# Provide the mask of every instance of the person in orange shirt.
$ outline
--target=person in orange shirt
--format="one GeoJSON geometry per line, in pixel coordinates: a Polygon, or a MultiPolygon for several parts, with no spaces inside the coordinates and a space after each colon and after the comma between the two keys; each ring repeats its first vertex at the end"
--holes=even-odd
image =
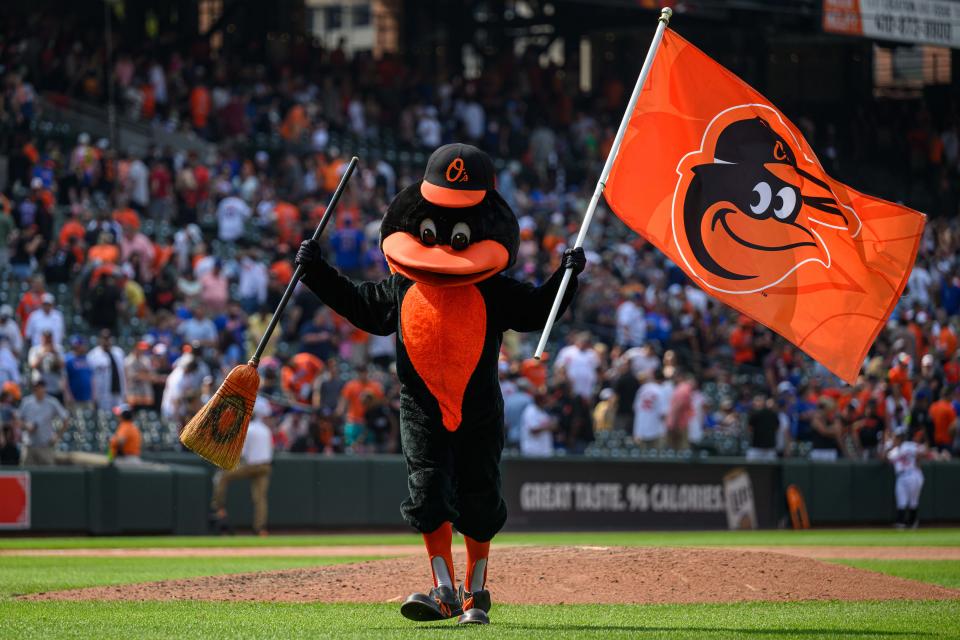
{"type": "Polygon", "coordinates": [[[141,117],[145,120],[152,120],[156,113],[156,98],[155,91],[152,84],[146,82],[142,84],[140,89],[142,98],[141,107],[141,117]]]}
{"type": "Polygon", "coordinates": [[[281,380],[282,388],[297,402],[309,404],[312,398],[313,384],[316,378],[325,369],[322,361],[313,354],[302,352],[292,357],[288,366],[283,367],[281,374],[281,380]]]}
{"type": "Polygon", "coordinates": [[[299,104],[295,104],[290,109],[280,128],[280,134],[287,142],[298,142],[303,136],[309,123],[304,107],[299,104]]]}
{"type": "Polygon", "coordinates": [[[363,402],[363,397],[366,393],[378,400],[384,397],[383,387],[377,382],[369,378],[368,369],[366,365],[359,367],[356,378],[346,383],[341,391],[341,396],[336,409],[336,415],[345,418],[344,431],[345,439],[350,442],[358,440],[364,429],[365,409],[363,402]]]}
{"type": "Polygon", "coordinates": [[[197,131],[201,135],[205,133],[207,128],[210,114],[212,107],[212,102],[209,90],[202,84],[198,84],[191,90],[189,101],[190,101],[191,119],[194,126],[197,131]]]}
{"type": "Polygon", "coordinates": [[[72,211],[67,214],[68,216],[60,230],[58,241],[59,247],[67,247],[70,243],[72,239],[82,239],[86,236],[84,227],[77,219],[72,211]]]}
{"type": "Polygon", "coordinates": [[[753,346],[753,325],[751,320],[745,316],[741,316],[738,321],[737,326],[731,333],[729,339],[729,343],[733,350],[733,355],[735,363],[739,365],[751,364],[755,359],[755,354],[753,346]]]}
{"type": "Polygon", "coordinates": [[[545,353],[541,360],[530,358],[526,359],[521,363],[519,371],[521,376],[528,380],[534,390],[539,390],[546,387],[547,377],[547,369],[544,362],[549,357],[545,353]]]}
{"type": "Polygon", "coordinates": [[[889,370],[888,381],[890,385],[894,385],[900,388],[901,393],[909,404],[912,400],[913,385],[910,379],[909,370],[911,359],[909,355],[905,353],[900,353],[897,358],[897,364],[889,370]]]}
{"type": "Polygon", "coordinates": [[[294,270],[290,265],[289,261],[277,261],[270,266],[269,271],[270,275],[282,286],[286,286],[292,278],[294,270]]]}
{"type": "Polygon", "coordinates": [[[42,276],[35,276],[31,282],[31,288],[24,294],[19,303],[16,310],[16,314],[22,330],[26,328],[26,322],[31,313],[42,306],[42,298],[46,292],[44,280],[42,276]]]}
{"type": "Polygon", "coordinates": [[[945,359],[949,359],[953,357],[957,350],[958,344],[958,338],[952,327],[945,322],[942,322],[940,331],[937,337],[936,342],[937,349],[943,353],[945,359]]]}
{"type": "Polygon", "coordinates": [[[300,225],[300,211],[296,206],[288,202],[280,201],[274,206],[274,212],[279,242],[284,244],[293,245],[297,244],[301,240],[300,225]]]}
{"type": "Polygon", "coordinates": [[[111,234],[105,232],[100,234],[97,244],[89,248],[87,257],[91,261],[97,261],[112,264],[118,264],[120,257],[120,252],[119,248],[112,240],[111,234]]]}
{"type": "Polygon", "coordinates": [[[139,464],[141,460],[142,435],[139,429],[133,421],[132,409],[126,404],[114,408],[114,414],[118,416],[120,420],[117,430],[110,441],[110,459],[119,464],[139,464]]]}
{"type": "Polygon", "coordinates": [[[941,391],[940,398],[930,406],[928,411],[934,426],[934,447],[942,451],[951,451],[957,427],[957,414],[950,400],[950,392],[945,389],[941,391]]]}
{"type": "Polygon", "coordinates": [[[336,152],[331,151],[329,157],[325,162],[322,158],[318,160],[318,170],[322,176],[322,186],[325,192],[331,193],[335,191],[341,176],[343,163],[337,156],[336,152]]]}

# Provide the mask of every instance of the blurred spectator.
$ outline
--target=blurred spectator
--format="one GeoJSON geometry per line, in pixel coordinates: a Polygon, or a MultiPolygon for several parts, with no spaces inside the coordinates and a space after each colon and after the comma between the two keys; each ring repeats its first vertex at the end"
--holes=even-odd
{"type": "Polygon", "coordinates": [[[504,419],[507,442],[515,446],[519,446],[523,432],[523,415],[527,407],[534,402],[531,392],[531,384],[527,379],[521,377],[516,380],[516,388],[514,392],[504,397],[504,419]]]}
{"type": "Polygon", "coordinates": [[[133,410],[129,405],[123,404],[113,409],[114,414],[118,416],[119,422],[116,431],[110,440],[109,457],[115,463],[121,465],[141,463],[142,436],[140,430],[133,420],[133,410]]]}
{"type": "Polygon", "coordinates": [[[88,295],[84,299],[86,306],[85,316],[92,329],[115,333],[119,327],[119,320],[124,312],[123,293],[111,268],[108,268],[96,278],[88,295]]]}
{"type": "Polygon", "coordinates": [[[20,464],[20,449],[18,445],[13,425],[4,423],[0,427],[0,466],[15,466],[20,464]]]}
{"type": "Polygon", "coordinates": [[[910,411],[907,423],[909,430],[909,437],[912,439],[919,438],[921,442],[929,445],[934,442],[935,430],[935,425],[930,410],[931,401],[930,391],[925,388],[920,388],[915,394],[915,400],[910,411]]]}
{"type": "Polygon", "coordinates": [[[41,343],[31,348],[28,357],[28,361],[32,376],[40,376],[44,381],[48,394],[59,402],[63,402],[64,396],[64,359],[59,345],[54,342],[52,332],[44,329],[41,339],[41,343]]]}
{"type": "Polygon", "coordinates": [[[43,304],[43,297],[46,293],[44,279],[38,275],[30,279],[30,288],[21,298],[16,311],[16,317],[20,324],[22,330],[25,330],[28,318],[35,310],[40,309],[43,304]]]}
{"type": "Polygon", "coordinates": [[[49,293],[44,293],[41,298],[42,304],[40,308],[35,310],[30,313],[25,326],[24,335],[33,347],[41,343],[44,333],[49,332],[53,342],[57,345],[62,345],[64,340],[65,324],[63,314],[53,307],[55,300],[53,295],[49,293]]]}
{"type": "Polygon", "coordinates": [[[858,442],[859,448],[862,452],[865,459],[875,459],[879,456],[884,432],[884,422],[882,417],[878,412],[878,406],[876,398],[870,398],[866,403],[862,414],[854,423],[854,432],[858,442]]]}
{"type": "Polygon", "coordinates": [[[666,431],[665,419],[669,408],[670,399],[668,391],[664,385],[662,373],[658,370],[652,375],[645,373],[640,374],[641,385],[636,394],[633,404],[634,415],[633,436],[638,445],[645,449],[663,447],[666,431]]]}
{"type": "Polygon", "coordinates": [[[202,303],[207,309],[216,310],[224,310],[230,300],[229,283],[227,277],[223,271],[221,262],[216,260],[212,268],[197,279],[201,287],[201,292],[198,297],[202,303]]]}
{"type": "Polygon", "coordinates": [[[777,455],[776,440],[780,424],[778,415],[770,406],[767,398],[762,395],[758,395],[753,398],[751,411],[747,419],[750,441],[750,446],[745,453],[748,460],[776,461],[777,455]]]}
{"type": "Polygon", "coordinates": [[[268,492],[273,454],[273,435],[268,422],[273,422],[271,404],[262,397],[258,397],[254,406],[254,413],[249,425],[241,456],[241,463],[233,470],[219,472],[211,507],[215,518],[221,526],[225,526],[227,516],[226,505],[227,490],[231,482],[241,479],[249,479],[251,496],[254,508],[253,527],[255,534],[262,536],[267,536],[268,506],[268,492]]]}
{"type": "Polygon", "coordinates": [[[342,417],[344,421],[343,433],[345,446],[350,447],[362,436],[365,426],[365,409],[363,405],[362,396],[367,393],[373,398],[379,400],[384,397],[384,391],[382,385],[369,377],[369,367],[362,366],[358,369],[356,378],[346,383],[341,392],[340,401],[336,410],[336,415],[342,417]]]}
{"type": "Polygon", "coordinates": [[[221,241],[229,243],[235,242],[243,235],[246,222],[250,217],[252,213],[250,206],[242,199],[234,194],[222,199],[217,206],[216,212],[218,236],[221,241]]]}
{"type": "Polygon", "coordinates": [[[81,336],[77,335],[71,338],[71,352],[65,357],[65,370],[67,381],[66,388],[68,404],[80,408],[85,408],[93,402],[93,369],[90,364],[87,355],[87,340],[81,336]]]}
{"type": "Polygon", "coordinates": [[[241,306],[246,314],[252,314],[266,303],[267,297],[268,274],[266,266],[258,260],[258,254],[253,250],[243,252],[240,259],[237,291],[241,306]]]}
{"type": "Polygon", "coordinates": [[[43,376],[36,376],[33,381],[33,393],[24,397],[20,404],[19,413],[23,418],[24,430],[28,437],[28,444],[23,459],[23,465],[51,465],[56,464],[54,449],[66,425],[69,414],[62,404],[47,394],[43,376]]]}
{"type": "Polygon", "coordinates": [[[600,360],[596,352],[592,347],[592,339],[589,333],[583,332],[576,336],[573,343],[565,347],[558,352],[554,365],[555,369],[563,371],[572,388],[573,393],[585,401],[591,401],[598,378],[598,369],[600,365],[600,360]]]}
{"type": "Polygon", "coordinates": [[[811,459],[821,461],[834,461],[839,457],[840,447],[840,439],[842,434],[840,414],[834,401],[827,397],[822,397],[818,400],[817,408],[811,421],[812,431],[812,443],[813,447],[810,455],[811,459]]]}
{"type": "Polygon", "coordinates": [[[593,426],[595,432],[609,432],[613,430],[617,406],[617,400],[616,395],[612,389],[608,388],[603,388],[599,394],[599,401],[593,411],[593,426]]]}
{"type": "Polygon", "coordinates": [[[136,345],[134,350],[126,356],[124,364],[124,377],[126,381],[126,402],[133,411],[151,408],[154,404],[153,371],[153,364],[150,344],[145,340],[140,340],[136,345]]]}
{"type": "Polygon", "coordinates": [[[695,380],[692,375],[682,374],[677,377],[679,381],[670,398],[670,403],[666,421],[667,433],[667,446],[677,451],[689,449],[689,433],[690,425],[694,418],[695,409],[694,404],[695,380]]]}
{"type": "Polygon", "coordinates": [[[939,399],[930,406],[929,413],[934,429],[932,446],[940,452],[950,452],[953,448],[957,427],[957,413],[951,402],[950,392],[943,390],[940,394],[939,399]]]}
{"type": "Polygon", "coordinates": [[[646,339],[646,321],[645,314],[642,304],[642,292],[635,289],[618,307],[616,313],[617,344],[627,349],[642,346],[646,339]]]}
{"type": "Polygon", "coordinates": [[[193,304],[188,317],[181,321],[177,329],[177,333],[184,343],[197,347],[216,347],[218,338],[218,332],[215,323],[208,317],[207,310],[202,304],[193,304]]]}
{"type": "Polygon", "coordinates": [[[532,402],[524,409],[521,419],[520,451],[522,455],[532,457],[548,457],[554,454],[554,433],[557,428],[557,421],[545,409],[547,398],[546,394],[541,390],[536,390],[533,394],[532,402]]]}
{"type": "Polygon", "coordinates": [[[15,358],[19,359],[23,353],[23,341],[20,328],[13,318],[13,309],[9,304],[0,305],[0,338],[5,338],[10,351],[15,358]]]}
{"type": "Polygon", "coordinates": [[[102,330],[99,334],[98,344],[87,354],[87,360],[92,371],[92,384],[93,400],[99,410],[108,412],[125,402],[127,384],[124,366],[125,355],[120,347],[113,344],[113,339],[109,330],[102,330]]]}
{"type": "Polygon", "coordinates": [[[10,348],[10,340],[4,335],[0,335],[0,384],[4,384],[8,382],[19,385],[21,380],[20,371],[20,363],[18,358],[10,348]]]}

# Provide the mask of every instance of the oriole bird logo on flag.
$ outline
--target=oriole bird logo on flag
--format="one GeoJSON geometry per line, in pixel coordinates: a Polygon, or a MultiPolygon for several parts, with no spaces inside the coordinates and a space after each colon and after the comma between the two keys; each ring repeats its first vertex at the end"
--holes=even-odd
{"type": "Polygon", "coordinates": [[[862,194],[828,177],[801,132],[772,103],[668,28],[636,106],[603,194],[617,216],[675,261],[705,291],[784,336],[843,379],[853,383],[870,346],[895,306],[910,275],[926,217],[911,209],[862,194]]]}

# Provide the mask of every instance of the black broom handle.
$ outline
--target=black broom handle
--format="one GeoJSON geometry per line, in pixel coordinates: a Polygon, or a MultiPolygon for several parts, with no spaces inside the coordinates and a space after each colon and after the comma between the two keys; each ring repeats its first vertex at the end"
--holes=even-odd
{"type": "MultiPolygon", "coordinates": [[[[296,286],[303,274],[304,265],[298,265],[278,305],[268,326],[248,364],[256,368],[259,364],[262,355],[296,286]]],[[[350,161],[334,193],[330,200],[318,225],[312,237],[316,241],[322,234],[347,184],[359,161],[355,155],[350,161]]]]}

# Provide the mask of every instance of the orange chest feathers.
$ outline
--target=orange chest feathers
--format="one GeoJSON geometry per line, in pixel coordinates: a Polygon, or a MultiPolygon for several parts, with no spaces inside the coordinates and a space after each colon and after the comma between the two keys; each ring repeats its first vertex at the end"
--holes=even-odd
{"type": "Polygon", "coordinates": [[[454,287],[436,287],[416,283],[408,289],[401,305],[401,337],[409,359],[430,392],[438,400],[444,428],[454,432],[461,424],[463,398],[469,381],[480,359],[485,339],[487,318],[485,302],[479,290],[473,285],[454,287]]]}

